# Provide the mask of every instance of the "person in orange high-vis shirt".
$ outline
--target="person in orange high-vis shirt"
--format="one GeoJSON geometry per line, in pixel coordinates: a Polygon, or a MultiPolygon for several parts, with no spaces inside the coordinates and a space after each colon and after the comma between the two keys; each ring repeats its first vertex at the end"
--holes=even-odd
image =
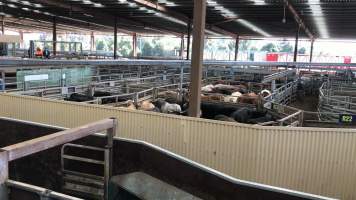
{"type": "Polygon", "coordinates": [[[42,58],[43,57],[43,53],[41,49],[42,48],[37,47],[36,49],[35,56],[38,57],[42,58]]]}

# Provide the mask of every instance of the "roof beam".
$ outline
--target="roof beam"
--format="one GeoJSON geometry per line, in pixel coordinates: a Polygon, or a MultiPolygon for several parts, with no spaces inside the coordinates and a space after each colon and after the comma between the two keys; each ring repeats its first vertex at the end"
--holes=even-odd
{"type": "MultiPolygon", "coordinates": [[[[169,16],[177,19],[184,22],[188,25],[191,20],[190,18],[185,15],[169,9],[164,6],[157,4],[159,3],[154,3],[148,0],[130,0],[133,2],[140,4],[149,8],[154,9],[162,13],[169,15],[169,16]]],[[[225,35],[232,36],[230,37],[235,37],[237,36],[236,33],[233,33],[211,24],[206,24],[206,29],[225,35]]]]}
{"type": "Polygon", "coordinates": [[[285,5],[286,5],[291,13],[292,13],[297,24],[301,25],[300,26],[305,32],[312,41],[314,38],[313,34],[312,33],[305,24],[301,18],[296,10],[289,1],[290,0],[284,0],[285,5]]]}

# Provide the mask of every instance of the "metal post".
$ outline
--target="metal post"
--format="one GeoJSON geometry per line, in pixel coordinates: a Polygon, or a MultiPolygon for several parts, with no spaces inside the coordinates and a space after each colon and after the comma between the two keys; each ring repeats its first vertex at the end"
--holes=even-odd
{"type": "Polygon", "coordinates": [[[34,41],[32,40],[30,40],[30,45],[28,53],[29,58],[33,58],[35,53],[33,52],[35,52],[34,41]]]}
{"type": "Polygon", "coordinates": [[[190,50],[191,36],[191,22],[188,23],[187,39],[187,51],[186,60],[189,60],[190,56],[190,50]]]}
{"type": "Polygon", "coordinates": [[[235,46],[235,52],[234,59],[236,62],[238,58],[239,46],[239,36],[236,37],[235,46]]]}
{"type": "Polygon", "coordinates": [[[8,175],[9,171],[8,167],[9,159],[8,152],[0,150],[0,186],[0,199],[3,200],[8,200],[8,192],[7,187],[5,184],[5,183],[8,178],[9,174],[8,175]]]}
{"type": "Polygon", "coordinates": [[[178,99],[181,103],[183,99],[183,89],[184,73],[184,68],[183,64],[181,64],[180,69],[180,73],[179,88],[179,99],[178,99]]]}
{"type": "Polygon", "coordinates": [[[1,85],[1,90],[4,91],[6,90],[6,80],[5,82],[6,76],[5,71],[1,71],[1,77],[2,83],[1,81],[2,87],[1,85]]]}
{"type": "Polygon", "coordinates": [[[117,130],[117,126],[118,122],[116,118],[112,118],[113,120],[113,127],[107,130],[107,144],[105,148],[105,180],[104,199],[107,200],[109,199],[109,182],[111,178],[112,174],[112,163],[113,157],[112,159],[113,153],[113,138],[115,135],[117,130]]]}
{"type": "Polygon", "coordinates": [[[117,59],[117,27],[118,29],[117,24],[117,17],[115,17],[114,24],[115,22],[114,27],[114,59],[117,59]]]}
{"type": "Polygon", "coordinates": [[[272,80],[271,85],[272,94],[276,89],[276,80],[272,80]]]}
{"type": "Polygon", "coordinates": [[[133,49],[133,55],[131,55],[135,58],[137,58],[137,35],[135,32],[133,35],[132,47],[133,49]]]}
{"type": "Polygon", "coordinates": [[[56,55],[57,51],[56,53],[57,47],[57,24],[56,17],[53,17],[53,55],[56,55]]]}
{"type": "Polygon", "coordinates": [[[298,50],[299,33],[300,31],[300,26],[298,23],[298,27],[296,32],[295,45],[294,53],[294,57],[293,61],[296,62],[297,62],[298,50]]]}
{"type": "Polygon", "coordinates": [[[206,0],[194,0],[194,18],[193,22],[194,26],[193,33],[193,46],[191,68],[191,76],[190,81],[191,79],[190,92],[191,92],[190,96],[190,100],[189,104],[190,104],[188,112],[190,117],[200,117],[201,90],[202,73],[203,61],[204,39],[205,29],[206,7],[206,0]]]}
{"type": "Polygon", "coordinates": [[[181,40],[180,51],[179,55],[182,60],[184,59],[184,48],[185,50],[184,43],[184,33],[181,37],[181,40]]]}

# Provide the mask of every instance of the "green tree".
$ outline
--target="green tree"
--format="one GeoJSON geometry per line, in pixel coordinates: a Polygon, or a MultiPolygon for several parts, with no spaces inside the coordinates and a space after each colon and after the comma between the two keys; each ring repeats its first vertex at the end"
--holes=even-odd
{"type": "Polygon", "coordinates": [[[114,49],[114,39],[110,37],[111,38],[106,38],[105,40],[106,44],[106,48],[107,46],[106,50],[111,51],[115,50],[114,49]]]}
{"type": "Polygon", "coordinates": [[[118,44],[118,51],[120,55],[124,57],[128,57],[131,56],[132,52],[132,46],[130,42],[130,41],[125,40],[121,39],[118,44]]]}
{"type": "Polygon", "coordinates": [[[153,47],[150,45],[151,44],[145,41],[142,48],[141,53],[142,56],[152,56],[153,54],[153,47]]]}
{"type": "Polygon", "coordinates": [[[230,52],[235,50],[235,42],[234,41],[230,41],[228,44],[228,48],[230,52]]]}
{"type": "Polygon", "coordinates": [[[277,48],[276,48],[275,44],[271,43],[269,43],[265,45],[261,48],[261,51],[270,52],[277,52],[277,48]]]}
{"type": "Polygon", "coordinates": [[[279,52],[284,52],[289,53],[293,52],[293,46],[289,44],[291,43],[285,41],[283,42],[281,42],[278,46],[279,52]]]}
{"type": "Polygon", "coordinates": [[[101,51],[103,51],[105,47],[104,41],[100,40],[101,41],[96,41],[96,50],[101,51]]]}
{"type": "Polygon", "coordinates": [[[305,54],[306,53],[306,49],[303,47],[298,50],[298,54],[305,54]]]}
{"type": "Polygon", "coordinates": [[[251,45],[251,41],[249,40],[240,40],[239,43],[239,50],[242,51],[248,51],[248,49],[249,49],[251,45]]]}
{"type": "Polygon", "coordinates": [[[152,52],[154,56],[163,56],[164,54],[164,49],[162,44],[160,43],[156,43],[153,49],[153,52],[152,52]]]}
{"type": "Polygon", "coordinates": [[[253,45],[250,49],[250,51],[256,52],[257,50],[258,52],[258,48],[254,46],[253,45]]]}

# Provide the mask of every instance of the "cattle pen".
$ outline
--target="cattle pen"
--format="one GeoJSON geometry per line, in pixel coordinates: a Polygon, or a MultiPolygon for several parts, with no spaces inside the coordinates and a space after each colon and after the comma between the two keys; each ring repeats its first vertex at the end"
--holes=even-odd
{"type": "Polygon", "coordinates": [[[0,0],[0,200],[233,200],[356,200],[356,62],[355,17],[356,3],[351,1],[300,0],[111,0],[0,0]]]}

